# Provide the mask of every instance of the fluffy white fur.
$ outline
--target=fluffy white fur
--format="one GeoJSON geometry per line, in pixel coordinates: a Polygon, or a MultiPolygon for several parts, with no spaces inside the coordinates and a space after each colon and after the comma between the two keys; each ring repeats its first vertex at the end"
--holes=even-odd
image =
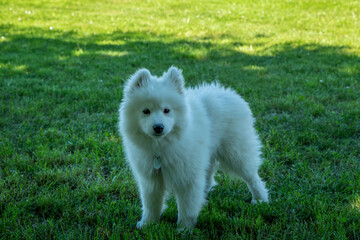
{"type": "Polygon", "coordinates": [[[128,80],[124,90],[124,97],[120,105],[119,128],[128,161],[139,187],[143,210],[142,219],[137,224],[138,229],[150,222],[159,221],[166,192],[174,194],[177,200],[178,212],[178,224],[182,227],[193,228],[206,198],[207,192],[215,185],[214,176],[218,165],[222,170],[241,177],[247,184],[252,193],[254,204],[258,201],[268,202],[268,192],[258,174],[258,169],[261,164],[261,143],[254,128],[254,119],[247,103],[237,94],[233,90],[224,88],[217,83],[209,85],[205,84],[193,89],[185,88],[181,70],[172,67],[160,77],[152,76],[147,69],[140,69],[128,80]]]}

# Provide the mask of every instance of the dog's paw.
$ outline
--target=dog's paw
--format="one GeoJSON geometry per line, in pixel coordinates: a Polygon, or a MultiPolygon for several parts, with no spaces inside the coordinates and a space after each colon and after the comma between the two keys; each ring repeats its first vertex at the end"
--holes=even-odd
{"type": "Polygon", "coordinates": [[[177,233],[183,236],[185,236],[189,234],[192,234],[193,232],[193,228],[185,227],[178,227],[176,231],[177,231],[177,233]]]}
{"type": "Polygon", "coordinates": [[[266,200],[252,199],[251,204],[256,205],[254,204],[267,203],[270,201],[266,200]]]}
{"type": "Polygon", "coordinates": [[[146,224],[146,223],[142,218],[142,220],[137,222],[136,227],[138,229],[142,229],[146,224]]]}

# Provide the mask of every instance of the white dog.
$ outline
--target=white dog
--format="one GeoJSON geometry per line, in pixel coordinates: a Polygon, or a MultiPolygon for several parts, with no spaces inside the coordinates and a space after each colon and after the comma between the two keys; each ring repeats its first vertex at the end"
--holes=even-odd
{"type": "Polygon", "coordinates": [[[247,103],[232,90],[224,88],[217,83],[209,85],[205,84],[193,89],[185,88],[181,70],[172,67],[160,77],[152,76],[147,69],[138,70],[127,82],[124,91],[124,96],[119,111],[120,115],[119,127],[125,149],[127,159],[140,190],[143,212],[141,221],[137,222],[137,227],[141,228],[148,223],[159,220],[163,206],[166,192],[174,194],[177,200],[178,212],[178,223],[181,228],[193,228],[202,207],[205,202],[207,193],[215,185],[214,176],[217,166],[223,170],[241,177],[247,184],[251,191],[253,198],[252,202],[268,202],[268,194],[265,186],[258,174],[258,169],[261,164],[261,143],[254,128],[254,119],[247,103]]]}

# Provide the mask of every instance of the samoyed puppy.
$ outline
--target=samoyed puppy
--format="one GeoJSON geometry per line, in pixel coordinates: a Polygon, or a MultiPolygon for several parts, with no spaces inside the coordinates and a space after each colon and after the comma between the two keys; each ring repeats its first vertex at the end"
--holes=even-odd
{"type": "Polygon", "coordinates": [[[214,175],[218,167],[222,170],[242,178],[249,187],[253,198],[252,203],[263,202],[268,202],[268,193],[264,183],[258,175],[258,170],[261,163],[261,143],[254,127],[254,119],[247,103],[237,94],[233,90],[222,87],[219,83],[201,85],[195,88],[185,88],[183,75],[181,70],[175,67],[171,67],[160,77],[154,76],[146,69],[140,69],[128,79],[124,89],[124,96],[120,105],[119,114],[119,128],[127,159],[139,188],[143,211],[141,220],[136,224],[139,229],[151,222],[159,221],[163,207],[165,195],[169,193],[175,195],[178,209],[178,222],[179,228],[193,228],[209,191],[215,184],[214,175]]]}

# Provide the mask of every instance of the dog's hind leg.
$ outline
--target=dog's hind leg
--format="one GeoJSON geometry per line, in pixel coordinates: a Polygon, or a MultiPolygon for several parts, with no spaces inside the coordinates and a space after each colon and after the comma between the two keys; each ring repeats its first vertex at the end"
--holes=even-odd
{"type": "Polygon", "coordinates": [[[252,203],[255,204],[259,202],[267,202],[269,201],[268,196],[268,191],[265,186],[265,183],[262,181],[257,172],[247,172],[247,169],[243,169],[240,174],[241,178],[245,181],[250,190],[252,194],[252,203]]]}
{"type": "Polygon", "coordinates": [[[217,162],[215,158],[212,158],[210,164],[210,165],[207,171],[206,181],[206,185],[205,189],[206,193],[209,193],[212,189],[214,187],[218,184],[217,183],[214,178],[215,173],[217,170],[217,162]]]}
{"type": "Polygon", "coordinates": [[[248,146],[248,148],[236,149],[235,150],[233,145],[232,149],[227,148],[226,154],[223,154],[222,158],[220,162],[220,168],[234,175],[241,177],[246,183],[250,190],[252,194],[252,203],[263,202],[269,202],[268,191],[265,186],[265,183],[261,179],[258,174],[258,169],[261,163],[260,152],[255,147],[248,146]]]}
{"type": "Polygon", "coordinates": [[[252,203],[255,204],[259,202],[268,202],[269,200],[268,195],[268,191],[265,186],[265,183],[263,182],[258,174],[258,170],[256,169],[247,168],[245,164],[241,167],[234,168],[229,171],[233,174],[235,174],[243,179],[249,188],[252,194],[252,203]]]}

